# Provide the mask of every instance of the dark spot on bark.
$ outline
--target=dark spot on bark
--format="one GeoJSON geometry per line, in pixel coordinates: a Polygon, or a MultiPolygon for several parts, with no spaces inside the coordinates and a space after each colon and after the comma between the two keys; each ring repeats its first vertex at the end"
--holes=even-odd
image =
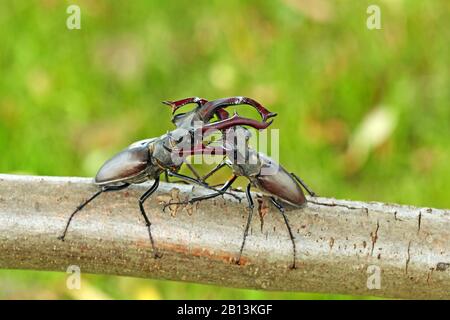
{"type": "MultiPolygon", "coordinates": [[[[411,240],[408,244],[407,253],[407,257],[405,267],[405,273],[408,274],[408,270],[410,259],[410,252],[411,240]]],[[[412,277],[411,278],[412,280],[412,277]]]]}
{"type": "Polygon", "coordinates": [[[450,267],[450,263],[440,262],[436,265],[436,271],[445,271],[450,267]]]}
{"type": "Polygon", "coordinates": [[[423,213],[419,212],[418,221],[418,232],[420,232],[421,224],[422,214],[423,213]]]}
{"type": "Polygon", "coordinates": [[[374,252],[375,245],[378,239],[378,232],[379,228],[380,224],[379,226],[379,221],[377,221],[376,229],[375,232],[371,232],[372,247],[371,248],[371,257],[373,254],[373,250],[374,252]]]}
{"type": "Polygon", "coordinates": [[[394,219],[397,221],[404,221],[401,219],[397,218],[397,211],[395,211],[394,214],[394,219]]]}

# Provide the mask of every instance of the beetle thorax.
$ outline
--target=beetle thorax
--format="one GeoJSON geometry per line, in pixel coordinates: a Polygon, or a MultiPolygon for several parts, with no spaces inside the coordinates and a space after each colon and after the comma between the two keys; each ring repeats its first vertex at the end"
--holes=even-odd
{"type": "Polygon", "coordinates": [[[156,166],[163,170],[168,169],[175,171],[181,167],[182,163],[182,159],[177,157],[170,151],[170,147],[166,146],[167,138],[165,138],[157,141],[152,147],[151,158],[151,162],[156,166]]]}
{"type": "Polygon", "coordinates": [[[256,176],[260,173],[262,165],[259,157],[258,152],[250,148],[246,148],[246,154],[241,154],[243,153],[238,152],[230,158],[231,164],[233,171],[236,175],[250,177],[256,176]]]}

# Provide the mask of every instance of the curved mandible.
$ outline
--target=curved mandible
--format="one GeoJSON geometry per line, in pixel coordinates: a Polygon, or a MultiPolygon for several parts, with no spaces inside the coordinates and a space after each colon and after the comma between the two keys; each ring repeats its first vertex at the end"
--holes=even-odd
{"type": "Polygon", "coordinates": [[[249,126],[259,130],[266,129],[273,121],[266,122],[264,121],[260,122],[253,119],[246,118],[244,117],[240,117],[236,112],[233,117],[223,120],[207,124],[206,124],[200,128],[203,134],[206,132],[213,132],[215,129],[220,131],[228,129],[232,127],[239,126],[249,126]]]}
{"type": "MultiPolygon", "coordinates": [[[[272,118],[278,114],[271,112],[264,107],[257,101],[251,98],[239,96],[231,97],[214,100],[208,102],[201,106],[198,112],[199,116],[203,119],[205,123],[209,121],[217,110],[220,110],[228,106],[235,105],[239,105],[244,104],[252,106],[258,111],[262,118],[263,122],[267,122],[267,119],[272,118]]],[[[228,116],[227,114],[223,116],[228,116]]]]}
{"type": "Polygon", "coordinates": [[[162,103],[167,105],[171,107],[172,109],[172,113],[174,113],[181,107],[187,104],[195,103],[200,107],[204,105],[204,104],[208,102],[208,100],[202,98],[196,97],[190,97],[184,99],[172,101],[162,101],[162,103]]]}
{"type": "MultiPolygon", "coordinates": [[[[162,101],[162,103],[167,105],[171,107],[172,109],[172,114],[173,114],[181,107],[188,104],[195,103],[200,107],[201,107],[209,101],[203,98],[195,97],[190,97],[184,99],[172,101],[162,101]]],[[[219,119],[219,120],[223,120],[228,118],[229,116],[228,112],[225,110],[221,108],[220,108],[215,111],[215,113],[219,119]]],[[[210,120],[209,118],[208,121],[210,120]]]]}

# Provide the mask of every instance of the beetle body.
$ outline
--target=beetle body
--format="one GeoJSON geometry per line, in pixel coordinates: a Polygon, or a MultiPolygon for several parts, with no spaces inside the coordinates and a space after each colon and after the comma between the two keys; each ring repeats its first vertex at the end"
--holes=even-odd
{"type": "MultiPolygon", "coordinates": [[[[245,125],[260,129],[264,129],[272,123],[265,121],[274,115],[251,99],[240,97],[233,97],[209,102],[199,98],[190,98],[179,101],[165,103],[171,105],[174,111],[178,108],[189,103],[197,103],[197,108],[186,114],[174,117],[173,122],[177,125],[176,129],[156,138],[145,139],[134,143],[105,162],[93,180],[101,188],[95,194],[78,206],[68,219],[64,230],[59,239],[64,241],[70,223],[75,215],[99,195],[104,192],[121,190],[131,185],[153,179],[154,183],[139,199],[139,207],[146,224],[155,258],[161,256],[156,250],[150,228],[151,224],[144,208],[144,202],[158,189],[160,176],[164,172],[169,176],[176,177],[189,182],[198,184],[215,191],[219,191],[199,180],[177,173],[187,156],[203,150],[203,142],[191,141],[196,129],[205,134],[209,130],[226,130],[235,126],[245,125]],[[254,106],[263,117],[263,122],[236,116],[227,119],[223,115],[228,114],[221,108],[240,103],[254,106]],[[215,113],[222,114],[223,119],[209,124],[215,113]],[[180,148],[190,151],[181,156],[173,151],[180,148]],[[193,124],[197,121],[201,121],[200,128],[194,129],[193,124]]],[[[188,165],[194,174],[198,177],[193,168],[188,165]]]]}
{"type": "Polygon", "coordinates": [[[255,165],[251,164],[233,165],[233,172],[244,172],[243,176],[249,177],[250,180],[255,187],[262,191],[262,193],[276,198],[296,207],[300,207],[306,203],[306,198],[301,188],[292,175],[288,173],[286,169],[267,156],[249,148],[249,153],[255,153],[261,162],[255,165]],[[256,171],[260,171],[255,175],[251,174],[256,171]],[[269,174],[265,173],[266,169],[269,174]]]}
{"type": "MultiPolygon", "coordinates": [[[[224,193],[233,183],[239,176],[245,177],[250,181],[247,186],[246,193],[250,211],[245,230],[238,258],[236,262],[239,264],[242,253],[248,233],[253,213],[254,204],[250,190],[252,185],[257,188],[265,195],[269,196],[272,202],[282,215],[289,233],[293,247],[293,261],[292,268],[295,268],[296,258],[296,247],[293,234],[286,215],[284,207],[278,200],[295,207],[302,207],[307,201],[301,186],[312,196],[316,194],[310,190],[302,180],[293,173],[289,173],[287,170],[265,154],[258,152],[248,146],[248,142],[250,135],[249,131],[239,126],[233,126],[233,127],[222,131],[224,138],[224,144],[218,148],[225,152],[228,156],[224,160],[202,179],[203,181],[221,168],[226,165],[232,168],[233,174],[231,178],[224,184],[220,191],[214,194],[192,198],[186,202],[191,203],[208,199],[213,198],[224,193]],[[234,136],[232,141],[237,141],[237,135],[243,135],[246,142],[243,147],[236,143],[232,144],[229,143],[230,139],[224,137],[228,135],[234,136]]],[[[216,109],[216,114],[220,120],[228,119],[228,113],[224,110],[216,109]]],[[[250,104],[254,106],[257,110],[267,110],[254,100],[245,100],[250,104]]],[[[202,114],[210,114],[203,109],[196,109],[190,112],[202,114]]],[[[262,111],[263,120],[265,116],[270,117],[277,114],[271,113],[266,114],[262,111]]],[[[174,118],[173,123],[178,126],[181,124],[174,118]]],[[[218,102],[214,102],[216,106],[221,104],[218,102]]],[[[187,203],[185,202],[178,202],[177,204],[187,203]]]]}
{"type": "Polygon", "coordinates": [[[307,202],[303,191],[295,177],[287,171],[284,167],[268,156],[261,152],[255,150],[248,146],[248,141],[250,138],[250,132],[246,129],[242,127],[236,127],[228,130],[226,134],[242,135],[246,142],[244,145],[232,145],[227,141],[221,149],[228,155],[224,162],[232,169],[234,175],[244,177],[248,179],[254,187],[258,188],[265,196],[272,196],[295,207],[301,207],[307,202]]]}
{"type": "Polygon", "coordinates": [[[94,180],[96,184],[101,186],[122,183],[138,184],[150,179],[157,179],[166,169],[170,169],[173,173],[179,171],[182,163],[175,164],[172,160],[171,153],[168,149],[164,148],[166,141],[170,139],[167,134],[159,138],[149,139],[134,143],[105,162],[98,172],[94,180]]]}
{"type": "MultiPolygon", "coordinates": [[[[155,170],[150,170],[154,172],[148,172],[148,166],[151,156],[148,146],[149,142],[139,146],[131,146],[117,154],[103,164],[94,179],[95,184],[102,186],[121,182],[126,183],[140,183],[150,178],[154,178],[157,173],[155,170]]],[[[157,168],[159,172],[161,169],[157,168]]]]}

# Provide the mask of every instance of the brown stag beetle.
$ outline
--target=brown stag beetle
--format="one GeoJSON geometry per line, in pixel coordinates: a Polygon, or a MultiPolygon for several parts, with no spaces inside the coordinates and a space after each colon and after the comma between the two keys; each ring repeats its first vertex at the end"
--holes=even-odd
{"type": "Polygon", "coordinates": [[[219,120],[224,120],[228,118],[228,112],[223,109],[223,108],[235,105],[249,105],[255,108],[261,116],[263,122],[267,122],[268,119],[276,116],[277,114],[269,111],[258,102],[253,99],[246,97],[236,96],[238,97],[230,97],[209,101],[205,99],[197,97],[192,97],[180,100],[172,101],[163,101],[164,104],[171,106],[173,115],[180,107],[194,103],[198,106],[189,112],[177,114],[173,117],[172,122],[179,128],[191,128],[194,124],[196,122],[208,123],[215,114],[219,120]]]}
{"type": "MultiPolygon", "coordinates": [[[[68,219],[62,235],[57,238],[64,241],[70,224],[75,215],[94,199],[104,192],[118,191],[126,188],[133,184],[141,183],[147,180],[153,179],[154,183],[139,199],[139,207],[146,224],[155,259],[161,256],[156,250],[151,231],[151,223],[144,209],[144,203],[158,188],[161,174],[165,172],[168,176],[175,177],[193,183],[199,184],[215,191],[217,190],[196,179],[178,173],[186,156],[203,152],[205,147],[202,142],[194,146],[186,146],[186,140],[191,144],[191,139],[184,139],[188,136],[194,136],[193,129],[187,125],[185,120],[182,126],[159,137],[142,140],[134,143],[105,162],[96,175],[94,183],[100,187],[98,191],[77,207],[68,219]],[[174,157],[175,150],[180,148],[187,151],[180,157],[174,157]]],[[[203,133],[207,133],[213,130],[225,130],[235,126],[245,125],[260,129],[266,129],[272,122],[267,122],[268,117],[274,115],[264,109],[260,111],[263,118],[262,122],[238,116],[208,123],[218,109],[226,107],[226,102],[221,104],[200,105],[197,109],[197,115],[204,125],[197,129],[203,133]]]]}
{"type": "MultiPolygon", "coordinates": [[[[266,155],[253,149],[247,145],[250,137],[250,132],[246,129],[240,126],[236,126],[228,129],[223,133],[229,137],[224,139],[224,145],[215,148],[223,149],[221,153],[227,156],[213,169],[200,180],[203,181],[225,166],[229,166],[232,170],[233,174],[226,182],[219,191],[211,194],[193,198],[187,201],[165,204],[164,209],[168,206],[173,205],[186,204],[213,198],[221,195],[228,190],[239,176],[246,177],[249,181],[245,192],[248,201],[249,213],[238,257],[235,263],[240,264],[240,261],[253,215],[254,203],[250,190],[252,186],[260,190],[264,196],[268,196],[270,200],[279,211],[283,217],[292,243],[293,251],[293,261],[292,268],[296,269],[296,248],[295,239],[287,217],[285,213],[284,203],[294,207],[302,207],[307,201],[301,186],[307,191],[309,195],[314,197],[317,195],[294,173],[290,173],[283,167],[266,155]],[[236,138],[239,136],[244,137],[245,141],[244,146],[237,147],[236,138]],[[233,143],[229,142],[233,139],[233,143]]],[[[215,111],[221,121],[228,119],[228,112],[222,109],[215,111]]],[[[201,152],[216,153],[208,147],[201,152]]],[[[173,122],[177,125],[176,118],[173,122]]]]}

